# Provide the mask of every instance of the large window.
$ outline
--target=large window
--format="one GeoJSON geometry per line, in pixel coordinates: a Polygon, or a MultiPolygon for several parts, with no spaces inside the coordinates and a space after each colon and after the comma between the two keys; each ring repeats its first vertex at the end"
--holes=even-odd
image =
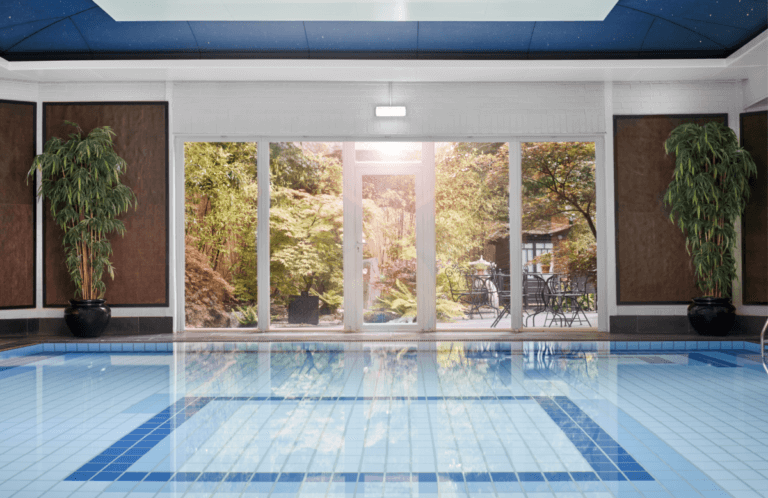
{"type": "Polygon", "coordinates": [[[297,142],[270,143],[270,172],[271,194],[270,217],[270,283],[271,325],[276,328],[295,327],[321,327],[326,330],[342,328],[342,309],[344,292],[343,271],[343,215],[341,143],[297,142]]]}
{"type": "Polygon", "coordinates": [[[597,327],[596,273],[597,243],[595,169],[595,142],[530,142],[521,144],[522,160],[522,248],[521,261],[523,268],[523,325],[527,327],[597,327]]]}
{"type": "Polygon", "coordinates": [[[218,328],[255,327],[257,323],[257,286],[256,241],[258,185],[257,178],[257,144],[247,142],[189,142],[184,145],[185,200],[185,323],[187,328],[218,328]]]}
{"type": "Polygon", "coordinates": [[[522,322],[523,327],[597,327],[597,250],[595,142],[265,142],[261,151],[262,163],[258,172],[256,142],[189,142],[184,145],[185,166],[186,327],[191,328],[239,328],[321,330],[437,330],[507,329],[522,322]],[[510,164],[519,164],[519,170],[510,172],[510,164]]]}

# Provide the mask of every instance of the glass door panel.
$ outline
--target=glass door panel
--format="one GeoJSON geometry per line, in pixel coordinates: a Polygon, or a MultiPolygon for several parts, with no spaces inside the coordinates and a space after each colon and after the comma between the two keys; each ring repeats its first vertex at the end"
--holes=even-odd
{"type": "Polygon", "coordinates": [[[417,323],[417,290],[416,209],[416,175],[362,174],[363,247],[363,323],[417,323]]]}
{"type": "Polygon", "coordinates": [[[596,161],[594,142],[526,142],[521,144],[522,202],[521,223],[522,253],[519,261],[523,268],[522,318],[523,326],[530,328],[597,328],[597,280],[596,161]]]}

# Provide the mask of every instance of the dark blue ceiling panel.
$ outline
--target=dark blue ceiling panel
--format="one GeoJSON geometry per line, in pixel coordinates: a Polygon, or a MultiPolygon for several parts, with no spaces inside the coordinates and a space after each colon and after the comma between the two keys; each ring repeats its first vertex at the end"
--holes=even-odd
{"type": "Polygon", "coordinates": [[[523,53],[527,52],[535,22],[421,22],[419,26],[418,51],[441,53],[445,52],[468,53],[523,53]]]}
{"type": "Polygon", "coordinates": [[[644,38],[654,20],[653,16],[633,10],[618,7],[613,9],[604,22],[537,22],[531,41],[530,52],[541,52],[554,51],[558,52],[575,51],[634,52],[640,50],[644,38]]]}
{"type": "MultiPolygon", "coordinates": [[[[684,14],[697,5],[702,0],[619,0],[617,4],[619,6],[640,11],[662,18],[673,20],[684,16],[684,14]]],[[[732,3],[732,0],[722,0],[727,2],[732,3]]]]}
{"type": "Polygon", "coordinates": [[[187,22],[117,22],[100,9],[93,9],[72,17],[73,21],[81,31],[92,50],[96,52],[131,53],[168,51],[173,52],[197,52],[198,48],[193,34],[187,22]]]}
{"type": "Polygon", "coordinates": [[[199,48],[203,52],[228,51],[238,53],[263,52],[273,53],[280,52],[308,52],[307,39],[302,22],[189,22],[199,48]]]}
{"type": "Polygon", "coordinates": [[[346,22],[316,21],[304,23],[310,50],[310,54],[316,52],[330,54],[334,53],[353,54],[365,52],[372,53],[402,53],[411,52],[415,54],[417,50],[418,22],[346,22]]]}
{"type": "Polygon", "coordinates": [[[720,25],[713,27],[708,22],[685,19],[678,19],[676,18],[674,22],[679,25],[689,29],[725,47],[740,45],[749,40],[749,31],[743,29],[720,25]]]}
{"type": "Polygon", "coordinates": [[[656,52],[661,56],[668,51],[670,46],[674,46],[676,50],[688,50],[693,51],[700,50],[704,51],[721,49],[722,47],[714,42],[688,29],[668,21],[656,18],[649,30],[642,47],[643,50],[656,52]]]}
{"type": "Polygon", "coordinates": [[[0,28],[17,24],[44,19],[60,18],[69,16],[83,11],[90,8],[98,8],[92,0],[0,0],[0,28]]]}
{"type": "Polygon", "coordinates": [[[65,18],[24,39],[11,48],[7,53],[27,53],[56,52],[86,53],[91,50],[81,35],[77,28],[70,19],[65,18]]]}
{"type": "Polygon", "coordinates": [[[0,29],[0,51],[4,51],[9,49],[22,40],[58,21],[54,20],[46,19],[42,20],[19,24],[13,26],[0,29]]]}
{"type": "Polygon", "coordinates": [[[0,0],[0,56],[11,61],[59,59],[210,58],[245,58],[488,59],[551,59],[716,58],[727,57],[768,28],[768,0],[620,0],[604,21],[578,22],[375,22],[116,22],[91,0],[0,0]]]}
{"type": "Polygon", "coordinates": [[[728,26],[747,29],[752,29],[765,22],[768,5],[768,1],[761,4],[745,0],[733,2],[725,0],[701,0],[689,8],[684,15],[686,19],[706,21],[728,26]]]}

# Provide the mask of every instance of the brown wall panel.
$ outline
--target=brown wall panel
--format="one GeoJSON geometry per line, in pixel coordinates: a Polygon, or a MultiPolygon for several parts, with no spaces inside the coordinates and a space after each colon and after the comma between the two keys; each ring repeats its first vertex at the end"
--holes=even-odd
{"type": "Polygon", "coordinates": [[[34,181],[27,182],[27,174],[35,157],[36,117],[36,105],[32,103],[7,101],[0,101],[0,309],[35,307],[35,192],[34,181]]]}
{"type": "Polygon", "coordinates": [[[742,146],[750,152],[757,166],[758,172],[757,177],[751,181],[751,195],[742,220],[743,280],[743,303],[748,304],[768,304],[768,111],[753,113],[741,114],[740,133],[742,146]]]}
{"type": "MultiPolygon", "coordinates": [[[[126,236],[112,235],[111,240],[113,251],[112,262],[115,269],[115,280],[105,277],[107,303],[113,306],[166,306],[168,302],[168,144],[167,102],[148,103],[88,103],[44,104],[44,140],[54,136],[65,138],[74,129],[64,124],[64,120],[75,122],[87,133],[95,127],[109,125],[115,132],[116,152],[128,163],[128,170],[122,181],[133,189],[138,199],[138,210],[132,209],[121,217],[126,227],[126,236]]],[[[62,236],[61,230],[51,222],[50,211],[46,208],[44,220],[44,301],[46,306],[61,306],[74,296],[74,287],[66,272],[61,244],[62,236]]]]}
{"type": "Polygon", "coordinates": [[[693,269],[686,251],[683,234],[678,227],[669,221],[669,212],[663,203],[663,196],[674,172],[674,155],[666,156],[663,145],[672,130],[680,124],[691,122],[702,125],[710,121],[727,122],[727,115],[672,116],[657,115],[653,116],[614,116],[614,145],[617,275],[617,300],[619,304],[659,304],[684,303],[701,294],[695,285],[693,269]]]}

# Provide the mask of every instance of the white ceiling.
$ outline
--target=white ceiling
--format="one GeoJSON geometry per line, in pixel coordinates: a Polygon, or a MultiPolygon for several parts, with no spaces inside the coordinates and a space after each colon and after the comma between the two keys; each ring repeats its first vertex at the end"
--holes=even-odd
{"type": "Polygon", "coordinates": [[[441,82],[572,81],[742,80],[754,78],[768,80],[768,32],[764,32],[726,59],[633,60],[483,61],[429,60],[332,60],[292,59],[270,60],[155,60],[10,62],[0,59],[0,78],[43,82],[74,81],[314,81],[341,82],[441,82]]]}
{"type": "Polygon", "coordinates": [[[115,20],[120,22],[129,21],[603,21],[619,0],[95,0],[93,1],[115,20]]]}

